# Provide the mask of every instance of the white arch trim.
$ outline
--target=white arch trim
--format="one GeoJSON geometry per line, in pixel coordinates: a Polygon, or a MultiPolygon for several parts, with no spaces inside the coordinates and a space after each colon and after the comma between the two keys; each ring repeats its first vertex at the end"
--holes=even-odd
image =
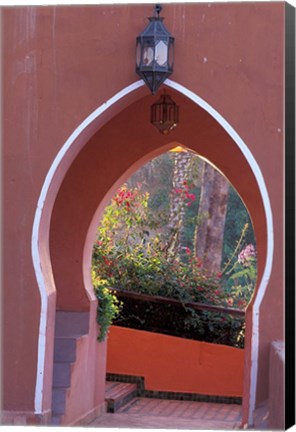
{"type": "Polygon", "coordinates": [[[259,313],[261,304],[266,291],[271,272],[272,266],[274,245],[273,226],[273,220],[271,207],[268,193],[262,173],[254,157],[247,146],[241,138],[228,122],[209,104],[194,93],[177,83],[170,80],[166,80],[166,84],[180,92],[207,111],[225,130],[231,137],[241,150],[248,162],[256,178],[263,202],[266,217],[267,231],[267,253],[264,271],[257,293],[253,307],[252,320],[251,362],[250,381],[249,412],[248,422],[252,426],[254,421],[253,416],[255,407],[257,383],[259,348],[259,313]]]}
{"type": "MultiPolygon", "coordinates": [[[[241,150],[248,162],[255,176],[262,198],[265,211],[267,227],[267,253],[264,271],[253,307],[250,380],[249,417],[248,421],[249,425],[253,425],[253,414],[255,407],[257,381],[259,346],[259,314],[260,308],[267,286],[270,277],[272,265],[274,244],[273,231],[273,220],[269,197],[263,176],[259,167],[254,157],[247,146],[241,138],[228,122],[210,105],[203,99],[185,87],[171,80],[166,80],[165,84],[183,94],[210,114],[225,130],[231,137],[241,150]]],[[[48,172],[40,194],[34,219],[31,246],[33,263],[41,298],[41,309],[39,329],[37,373],[35,391],[35,414],[42,414],[43,390],[45,357],[47,310],[48,306],[46,286],[41,264],[41,258],[39,252],[38,242],[41,219],[48,192],[58,167],[71,146],[82,132],[96,119],[104,112],[114,104],[133,91],[144,85],[144,81],[140,80],[132,84],[120,91],[90,114],[75,130],[63,145],[52,164],[48,172]]]]}

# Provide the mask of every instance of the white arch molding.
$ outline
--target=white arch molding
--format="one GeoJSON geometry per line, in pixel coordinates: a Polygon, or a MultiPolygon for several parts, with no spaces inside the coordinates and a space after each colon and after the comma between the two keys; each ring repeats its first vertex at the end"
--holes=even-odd
{"type": "MultiPolygon", "coordinates": [[[[35,414],[42,414],[46,337],[46,329],[48,306],[47,292],[41,262],[38,243],[39,243],[40,225],[48,194],[49,188],[53,181],[56,171],[63,159],[67,157],[67,153],[74,142],[85,129],[109,108],[122,98],[144,85],[144,81],[140,80],[128,86],[116,94],[110,99],[95,110],[77,127],[64,144],[58,153],[51,166],[48,172],[39,197],[34,219],[31,244],[31,249],[34,268],[41,298],[41,310],[39,327],[37,373],[35,391],[35,414]]],[[[267,227],[267,253],[265,266],[264,270],[253,307],[252,324],[251,357],[250,384],[249,413],[249,417],[248,421],[249,425],[253,425],[253,414],[255,405],[257,382],[259,344],[259,318],[260,306],[262,302],[270,276],[272,264],[274,243],[273,232],[273,223],[272,214],[269,197],[263,176],[259,167],[254,157],[247,146],[241,138],[228,122],[210,105],[196,94],[185,87],[171,80],[166,80],[165,84],[181,93],[205,110],[218,122],[231,137],[240,149],[248,162],[257,182],[261,195],[265,212],[267,227]]]]}

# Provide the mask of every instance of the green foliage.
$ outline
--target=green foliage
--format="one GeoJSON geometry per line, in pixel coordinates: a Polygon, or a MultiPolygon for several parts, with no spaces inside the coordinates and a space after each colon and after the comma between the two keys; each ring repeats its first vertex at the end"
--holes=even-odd
{"type": "Polygon", "coordinates": [[[108,280],[98,279],[93,271],[92,273],[92,280],[94,288],[95,293],[98,300],[97,313],[97,322],[100,328],[100,332],[98,336],[98,342],[104,341],[107,335],[108,330],[114,319],[118,318],[121,308],[122,308],[122,304],[112,292],[108,288],[108,280]]]}
{"type": "MultiPolygon", "coordinates": [[[[172,183],[173,173],[173,158],[171,153],[165,153],[152,160],[136,172],[128,181],[128,187],[133,189],[139,185],[141,191],[149,193],[148,203],[148,209],[154,214],[155,218],[162,218],[161,226],[165,228],[169,212],[169,208],[170,202],[169,198],[173,187],[172,183]]],[[[244,241],[244,245],[251,244],[256,245],[255,238],[250,217],[246,208],[240,197],[234,188],[229,183],[229,192],[223,242],[222,262],[226,262],[228,258],[233,252],[234,246],[239,238],[245,225],[248,224],[248,229],[245,235],[244,241]]],[[[185,206],[185,211],[182,243],[194,251],[194,233],[196,225],[199,221],[197,219],[201,190],[201,169],[202,161],[198,155],[191,153],[190,169],[188,173],[187,181],[192,186],[190,192],[194,194],[196,199],[192,202],[190,206],[185,206]]]]}
{"type": "MultiPolygon", "coordinates": [[[[93,251],[93,270],[95,291],[99,301],[97,318],[101,329],[101,340],[105,337],[109,326],[117,316],[117,322],[134,322],[143,329],[151,321],[152,305],[146,305],[144,309],[140,305],[141,314],[136,314],[133,308],[128,310],[129,317],[118,314],[121,306],[115,296],[110,293],[109,287],[151,295],[163,296],[179,300],[183,303],[194,302],[241,308],[245,308],[252,292],[256,271],[255,260],[247,267],[240,268],[241,264],[237,263],[237,254],[246,236],[246,227],[231,258],[227,264],[223,273],[211,274],[203,267],[203,263],[193,255],[189,247],[185,247],[183,259],[175,255],[172,260],[169,254],[165,238],[162,234],[162,222],[149,207],[149,193],[141,191],[139,187],[131,189],[124,185],[115,195],[105,212],[97,233],[97,239],[93,251]],[[245,278],[249,278],[246,285],[245,278]]],[[[181,327],[185,333],[193,335],[193,337],[218,343],[227,343],[234,346],[243,346],[243,323],[241,319],[212,312],[200,312],[184,306],[185,314],[175,327],[181,327]]],[[[166,311],[162,310],[161,315],[166,317],[166,311]]],[[[173,317],[168,315],[167,322],[173,317]]]]}
{"type": "Polygon", "coordinates": [[[234,245],[236,244],[237,238],[238,240],[247,223],[248,229],[245,233],[244,240],[244,244],[250,244],[256,245],[255,238],[250,217],[248,212],[243,202],[238,194],[234,188],[229,184],[229,195],[228,199],[227,210],[224,233],[223,243],[223,247],[222,262],[227,261],[228,257],[233,253],[234,245]]]}
{"type": "Polygon", "coordinates": [[[234,303],[238,307],[246,307],[249,302],[254,291],[257,277],[257,262],[255,248],[253,244],[246,245],[246,240],[248,237],[248,231],[249,225],[245,224],[235,249],[225,265],[222,272],[224,283],[224,290],[229,293],[234,303]]]}

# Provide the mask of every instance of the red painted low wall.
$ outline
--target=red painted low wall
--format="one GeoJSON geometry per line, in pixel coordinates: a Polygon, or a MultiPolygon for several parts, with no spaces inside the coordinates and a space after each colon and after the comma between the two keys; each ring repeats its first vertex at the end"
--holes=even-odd
{"type": "Polygon", "coordinates": [[[107,372],[111,373],[141,376],[145,377],[145,389],[150,390],[193,393],[221,396],[243,396],[243,374],[244,350],[222,345],[213,344],[131,329],[120,327],[112,326],[109,334],[107,356],[107,372]]]}

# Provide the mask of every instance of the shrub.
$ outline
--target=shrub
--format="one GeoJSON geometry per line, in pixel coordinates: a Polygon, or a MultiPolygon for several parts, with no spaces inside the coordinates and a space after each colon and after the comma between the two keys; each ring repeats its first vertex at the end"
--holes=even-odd
{"type": "Polygon", "coordinates": [[[108,333],[108,330],[113,321],[113,320],[117,318],[121,310],[122,304],[116,297],[108,287],[109,285],[107,280],[98,279],[93,272],[93,284],[96,296],[98,300],[97,313],[97,323],[99,324],[100,332],[98,336],[98,341],[104,341],[108,333]]]}
{"type": "Polygon", "coordinates": [[[203,266],[202,261],[194,256],[189,248],[185,248],[185,253],[181,260],[179,255],[169,253],[167,244],[161,233],[162,221],[156,221],[148,208],[149,193],[142,193],[139,188],[129,189],[124,185],[114,196],[110,205],[106,207],[105,213],[97,232],[97,239],[94,245],[92,266],[93,270],[95,291],[98,299],[98,315],[97,319],[101,329],[100,340],[104,338],[108,330],[108,326],[114,321],[122,325],[146,329],[157,328],[155,316],[152,323],[152,311],[159,311],[159,327],[168,332],[175,331],[191,338],[242,347],[244,340],[244,321],[240,318],[215,312],[198,311],[183,304],[195,302],[245,309],[253,290],[256,278],[256,264],[255,249],[249,245],[237,255],[242,246],[247,225],[244,230],[233,254],[222,272],[211,274],[203,266]],[[183,305],[183,311],[147,304],[138,304],[134,310],[132,301],[124,301],[126,307],[119,302],[114,294],[110,293],[109,287],[151,295],[162,296],[179,300],[183,305]],[[172,327],[164,321],[171,322],[173,316],[175,320],[172,327]]]}

